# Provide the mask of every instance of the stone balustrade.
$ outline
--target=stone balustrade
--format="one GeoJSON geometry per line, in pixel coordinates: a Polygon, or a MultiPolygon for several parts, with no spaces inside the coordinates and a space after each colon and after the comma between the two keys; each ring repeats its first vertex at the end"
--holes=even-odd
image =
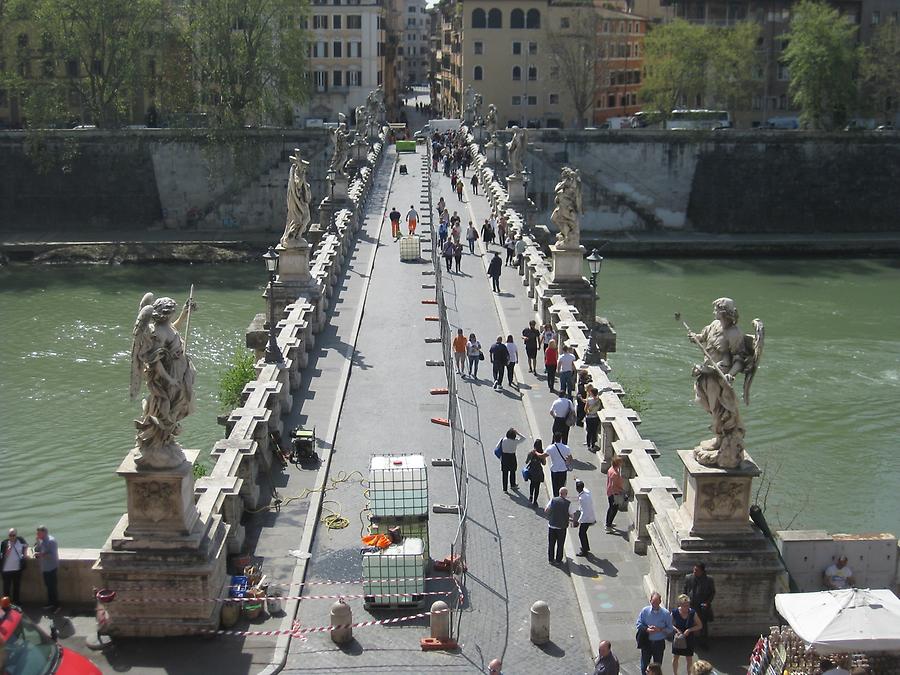
{"type": "MultiPolygon", "coordinates": [[[[578,361],[578,369],[588,369],[594,385],[602,392],[600,443],[604,466],[608,466],[615,453],[623,459],[623,477],[633,498],[629,503],[629,536],[634,552],[645,555],[650,541],[647,526],[660,513],[667,509],[677,509],[682,495],[680,484],[675,478],[661,474],[656,461],[660,455],[654,443],[643,438],[638,430],[640,416],[622,403],[623,388],[609,377],[610,368],[605,361],[596,366],[578,361]]],[[[591,337],[588,322],[594,318],[579,316],[578,310],[561,295],[550,293],[553,262],[532,234],[526,216],[511,203],[506,189],[496,176],[470,133],[467,138],[475,169],[478,173],[486,195],[498,217],[504,216],[514,235],[522,234],[526,247],[519,269],[523,284],[541,323],[550,323],[558,334],[559,346],[567,345],[583,356],[587,351],[591,337]]]]}

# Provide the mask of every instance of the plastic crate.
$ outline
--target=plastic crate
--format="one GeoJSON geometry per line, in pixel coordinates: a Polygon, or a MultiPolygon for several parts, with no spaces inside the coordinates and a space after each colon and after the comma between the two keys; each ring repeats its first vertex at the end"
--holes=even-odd
{"type": "Polygon", "coordinates": [[[241,575],[236,575],[231,577],[231,586],[229,589],[229,597],[234,598],[242,598],[246,597],[249,585],[247,576],[241,575]]]}
{"type": "Polygon", "coordinates": [[[422,455],[387,455],[372,457],[370,464],[369,481],[369,506],[372,519],[377,520],[384,518],[427,519],[429,506],[425,460],[422,455]]]}
{"type": "Polygon", "coordinates": [[[399,607],[419,604],[423,601],[425,568],[423,561],[424,544],[421,539],[409,537],[401,543],[376,552],[364,552],[362,556],[364,601],[366,606],[390,606],[399,607]]]}
{"type": "Polygon", "coordinates": [[[400,252],[400,261],[408,261],[419,260],[421,257],[421,244],[419,236],[411,236],[407,235],[400,238],[399,252],[400,252]]]}
{"type": "Polygon", "coordinates": [[[396,143],[396,150],[398,153],[411,152],[416,152],[416,140],[397,140],[396,143]]]}

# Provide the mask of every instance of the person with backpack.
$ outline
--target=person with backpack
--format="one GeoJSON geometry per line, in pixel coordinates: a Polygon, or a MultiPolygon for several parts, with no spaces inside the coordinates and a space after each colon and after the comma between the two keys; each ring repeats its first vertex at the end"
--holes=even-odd
{"type": "Polygon", "coordinates": [[[500,456],[502,476],[502,486],[504,492],[508,492],[508,486],[517,491],[518,485],[516,473],[518,468],[517,463],[516,451],[517,447],[525,438],[514,428],[509,428],[502,439],[498,442],[497,446],[500,450],[500,456]]]}
{"type": "Polygon", "coordinates": [[[543,469],[548,455],[543,450],[543,445],[541,439],[536,439],[532,449],[525,458],[525,468],[527,472],[529,485],[529,500],[533,505],[537,506],[540,487],[544,480],[544,473],[543,469]]]}

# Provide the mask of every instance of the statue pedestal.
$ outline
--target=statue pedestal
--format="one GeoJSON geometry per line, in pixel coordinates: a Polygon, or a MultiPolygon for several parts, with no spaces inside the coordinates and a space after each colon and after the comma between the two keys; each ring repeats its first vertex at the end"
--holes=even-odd
{"type": "Polygon", "coordinates": [[[287,247],[280,244],[276,246],[276,251],[279,256],[278,265],[278,278],[283,281],[298,282],[311,282],[312,280],[309,269],[309,262],[311,247],[307,240],[300,238],[287,247]]]}
{"type": "Polygon", "coordinates": [[[507,190],[510,204],[514,206],[519,205],[523,205],[527,203],[527,196],[526,192],[527,178],[520,174],[514,174],[507,177],[507,190]]]}
{"type": "Polygon", "coordinates": [[[274,302],[276,321],[281,318],[287,306],[294,303],[299,299],[305,299],[316,308],[311,322],[314,333],[318,333],[324,325],[325,317],[325,309],[322,289],[311,275],[309,265],[310,245],[304,241],[304,245],[287,247],[277,246],[276,250],[279,255],[279,265],[278,276],[272,287],[272,297],[269,299],[269,287],[265,289],[264,296],[268,302],[274,302]]]}
{"type": "Polygon", "coordinates": [[[552,245],[550,249],[553,261],[553,273],[547,289],[542,295],[544,299],[544,312],[545,320],[549,320],[549,308],[553,295],[562,295],[577,311],[577,319],[590,327],[595,315],[596,301],[594,290],[589,281],[583,275],[583,256],[585,249],[582,245],[577,248],[562,248],[552,245]]]}
{"type": "Polygon", "coordinates": [[[683,503],[678,507],[657,512],[647,527],[651,548],[648,552],[650,571],[643,581],[647,590],[659,590],[666,606],[674,606],[678,595],[682,592],[685,578],[697,562],[705,563],[708,574],[716,581],[717,594],[713,603],[716,619],[710,625],[710,634],[717,636],[755,635],[766,630],[774,621],[774,595],[786,589],[786,574],[775,547],[749,519],[752,481],[761,472],[747,453],[740,467],[731,470],[702,466],[693,459],[693,450],[681,450],[678,454],[685,467],[683,503]]]}
{"type": "Polygon", "coordinates": [[[107,540],[94,567],[101,577],[104,587],[117,591],[117,601],[106,605],[109,617],[106,634],[119,637],[155,637],[191,634],[198,629],[217,629],[222,605],[212,599],[225,596],[229,581],[226,575],[226,541],[229,528],[220,515],[198,511],[194,501],[193,464],[199,454],[198,450],[185,450],[186,461],[178,468],[161,470],[136,468],[132,451],[116,471],[126,482],[128,513],[122,516],[107,540]],[[191,602],[167,602],[159,598],[190,598],[191,602]]]}
{"type": "MultiPolygon", "coordinates": [[[[553,261],[553,274],[551,279],[551,283],[563,283],[584,280],[583,271],[584,263],[585,247],[580,245],[576,248],[561,248],[554,244],[550,246],[550,249],[553,261]]],[[[584,316],[581,320],[586,320],[584,316]]]]}

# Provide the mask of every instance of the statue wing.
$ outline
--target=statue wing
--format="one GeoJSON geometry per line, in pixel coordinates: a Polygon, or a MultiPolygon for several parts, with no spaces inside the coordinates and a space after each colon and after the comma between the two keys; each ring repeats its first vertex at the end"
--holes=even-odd
{"type": "Polygon", "coordinates": [[[745,343],[747,354],[744,371],[745,375],[743,393],[745,405],[749,405],[750,399],[750,386],[761,361],[764,344],[765,331],[763,322],[758,318],[753,320],[754,335],[745,335],[745,343]]]}
{"type": "Polygon", "coordinates": [[[146,349],[148,343],[151,339],[149,326],[151,322],[153,311],[152,304],[146,304],[141,307],[133,328],[133,334],[131,354],[131,372],[129,394],[131,399],[135,399],[141,390],[143,365],[140,356],[146,349]]]}

